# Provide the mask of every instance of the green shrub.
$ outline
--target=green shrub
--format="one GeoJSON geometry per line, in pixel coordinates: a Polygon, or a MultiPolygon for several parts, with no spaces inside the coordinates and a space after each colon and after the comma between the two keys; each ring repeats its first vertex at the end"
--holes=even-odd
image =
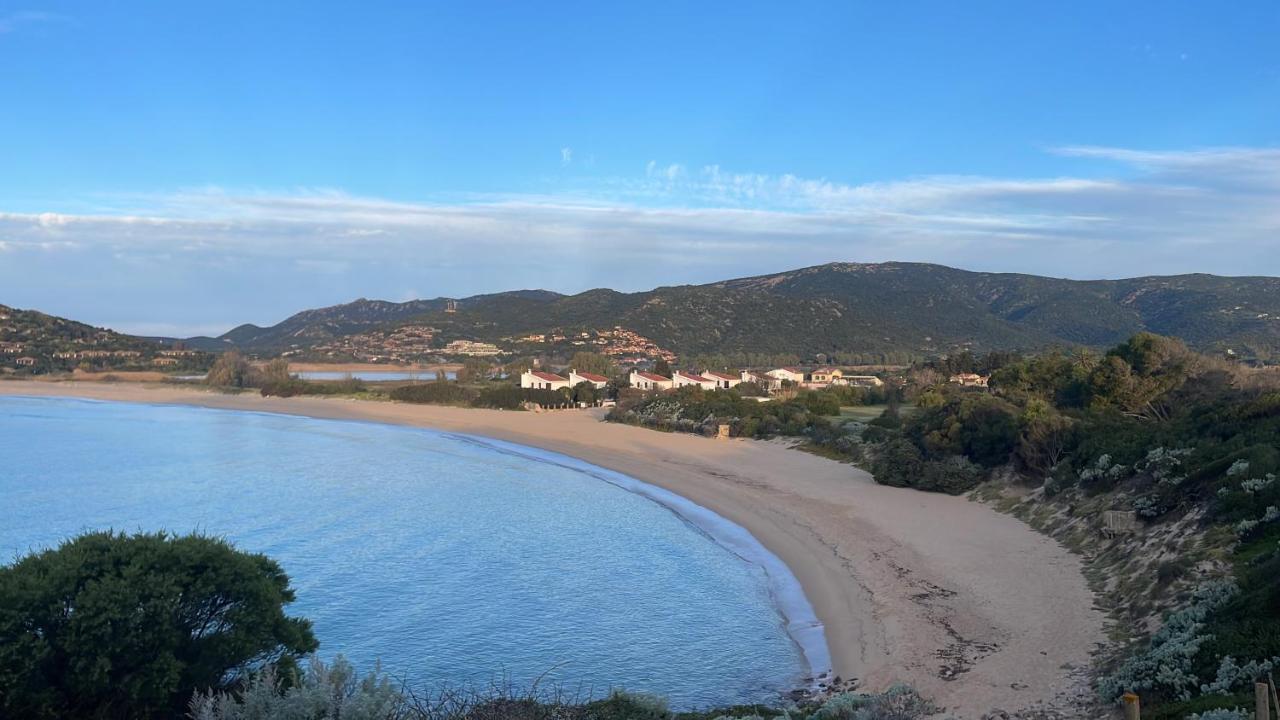
{"type": "Polygon", "coordinates": [[[276,563],[265,556],[240,552],[224,541],[195,535],[178,537],[163,533],[129,535],[99,532],[83,535],[52,550],[34,554],[0,569],[0,690],[0,717],[43,719],[127,717],[133,719],[172,718],[198,689],[219,688],[268,661],[289,666],[296,657],[318,647],[308,621],[285,616],[284,607],[295,599],[287,576],[276,563]]]}
{"type": "Polygon", "coordinates": [[[475,393],[455,382],[449,381],[434,381],[436,382],[423,383],[400,386],[392,390],[390,394],[391,399],[402,402],[425,404],[442,404],[447,405],[468,404],[475,397],[475,393]]]}

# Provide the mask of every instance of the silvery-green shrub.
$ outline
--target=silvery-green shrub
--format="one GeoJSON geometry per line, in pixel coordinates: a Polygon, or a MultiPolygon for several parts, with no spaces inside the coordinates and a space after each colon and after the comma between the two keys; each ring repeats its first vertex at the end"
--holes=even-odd
{"type": "Polygon", "coordinates": [[[1216,709],[1207,711],[1204,713],[1188,715],[1186,720],[1251,720],[1251,715],[1237,708],[1238,709],[1216,709]]]}
{"type": "Polygon", "coordinates": [[[313,656],[297,682],[291,688],[283,685],[274,670],[269,668],[256,676],[239,692],[198,693],[191,700],[189,717],[194,720],[393,720],[399,716],[406,700],[379,668],[361,677],[348,661],[339,655],[330,665],[313,656]]]}
{"type": "Polygon", "coordinates": [[[937,713],[938,709],[933,703],[921,697],[917,691],[907,685],[895,685],[880,694],[844,693],[834,696],[826,701],[808,720],[915,720],[937,713]]]}
{"type": "Polygon", "coordinates": [[[1209,615],[1223,606],[1239,591],[1231,581],[1215,581],[1198,587],[1187,607],[1168,615],[1162,628],[1153,635],[1147,648],[1129,658],[1113,673],[1100,679],[1097,685],[1099,694],[1106,700],[1113,701],[1126,691],[1160,689],[1184,700],[1189,699],[1202,683],[1192,671],[1193,661],[1202,644],[1212,638],[1203,632],[1204,624],[1209,615]]]}

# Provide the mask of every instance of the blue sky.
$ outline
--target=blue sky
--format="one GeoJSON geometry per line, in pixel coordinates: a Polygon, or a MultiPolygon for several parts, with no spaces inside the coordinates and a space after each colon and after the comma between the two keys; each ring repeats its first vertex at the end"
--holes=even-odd
{"type": "Polygon", "coordinates": [[[1280,3],[1146,3],[559,3],[16,3],[0,2],[0,301],[142,332],[216,332],[246,321],[272,323],[298,309],[367,297],[457,296],[518,287],[635,289],[774,271],[829,261],[910,260],[1084,278],[1196,271],[1280,275],[1280,3]]]}

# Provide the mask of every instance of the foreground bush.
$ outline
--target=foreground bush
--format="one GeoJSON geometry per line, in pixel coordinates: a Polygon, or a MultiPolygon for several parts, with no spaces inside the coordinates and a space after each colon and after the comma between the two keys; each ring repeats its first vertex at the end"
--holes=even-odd
{"type": "Polygon", "coordinates": [[[357,674],[353,666],[339,656],[331,665],[312,657],[303,676],[287,678],[292,683],[284,683],[275,668],[269,668],[250,679],[235,693],[226,691],[198,693],[191,699],[189,717],[193,720],[318,720],[328,718],[351,720],[375,720],[407,717],[409,702],[378,669],[362,677],[357,674]]]}
{"type": "Polygon", "coordinates": [[[362,677],[341,657],[329,665],[313,659],[304,672],[287,683],[274,670],[262,673],[234,692],[225,691],[196,695],[191,704],[189,718],[193,720],[770,720],[917,720],[938,713],[938,708],[907,686],[895,686],[882,694],[843,693],[808,708],[777,709],[762,707],[745,707],[681,713],[671,712],[663,699],[648,695],[616,692],[601,700],[582,700],[562,697],[556,693],[519,693],[507,687],[496,687],[487,692],[441,690],[423,696],[397,689],[379,669],[362,677]]]}
{"type": "Polygon", "coordinates": [[[79,718],[144,720],[175,717],[198,688],[218,688],[269,662],[288,668],[295,658],[318,647],[308,621],[287,617],[282,607],[295,599],[287,576],[275,562],[264,556],[239,552],[222,540],[196,536],[175,537],[164,533],[128,535],[98,531],[0,569],[0,717],[33,720],[79,718]]]}

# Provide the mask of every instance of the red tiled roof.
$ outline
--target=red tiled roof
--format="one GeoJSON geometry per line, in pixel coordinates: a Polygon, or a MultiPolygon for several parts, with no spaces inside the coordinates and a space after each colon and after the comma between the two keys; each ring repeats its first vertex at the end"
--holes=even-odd
{"type": "Polygon", "coordinates": [[[728,380],[739,380],[741,376],[733,374],[709,371],[703,375],[728,380]]]}
{"type": "Polygon", "coordinates": [[[682,378],[696,382],[714,382],[709,379],[700,375],[681,371],[677,371],[677,374],[681,376],[682,378]]]}
{"type": "Polygon", "coordinates": [[[640,371],[635,371],[636,374],[645,379],[657,382],[671,382],[670,378],[665,377],[651,373],[640,371]]]}
{"type": "Polygon", "coordinates": [[[572,373],[592,382],[608,382],[608,378],[606,377],[589,373],[577,371],[571,371],[572,373]]]}
{"type": "Polygon", "coordinates": [[[552,373],[536,371],[531,371],[531,374],[540,379],[552,382],[568,382],[568,379],[552,373]]]}

